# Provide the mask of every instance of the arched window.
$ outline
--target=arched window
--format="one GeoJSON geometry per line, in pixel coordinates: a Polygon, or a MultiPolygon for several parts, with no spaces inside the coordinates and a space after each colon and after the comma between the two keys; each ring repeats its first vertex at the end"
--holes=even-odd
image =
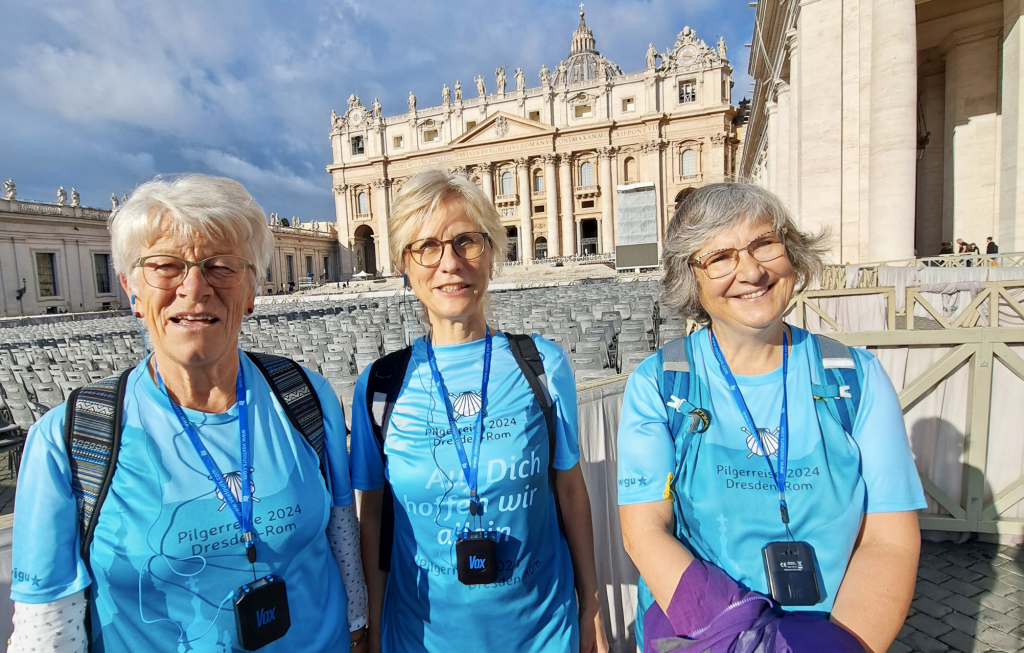
{"type": "Polygon", "coordinates": [[[500,178],[501,182],[501,195],[510,195],[514,194],[514,182],[512,172],[507,171],[502,173],[500,178]]]}
{"type": "Polygon", "coordinates": [[[547,253],[548,249],[547,242],[545,237],[539,237],[535,239],[535,259],[542,259],[547,257],[547,253]]]}
{"type": "Polygon", "coordinates": [[[681,155],[681,168],[683,177],[691,177],[696,175],[696,158],[694,150],[690,149],[685,149],[681,155]]]}
{"type": "Polygon", "coordinates": [[[535,171],[533,179],[533,192],[538,192],[536,193],[544,192],[544,174],[540,171],[535,171]]]}
{"type": "Polygon", "coordinates": [[[590,162],[583,162],[580,167],[580,187],[586,187],[595,185],[594,174],[594,165],[590,162]]]}
{"type": "Polygon", "coordinates": [[[359,192],[357,196],[357,212],[361,215],[365,215],[369,213],[368,200],[367,194],[364,190],[364,192],[359,192]]]}
{"type": "Polygon", "coordinates": [[[624,166],[624,181],[627,183],[632,183],[637,181],[637,176],[636,161],[632,156],[625,159],[624,166]]]}

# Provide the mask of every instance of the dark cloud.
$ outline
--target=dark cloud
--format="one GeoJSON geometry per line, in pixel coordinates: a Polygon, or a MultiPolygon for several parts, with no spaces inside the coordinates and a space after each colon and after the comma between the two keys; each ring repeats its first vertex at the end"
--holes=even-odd
{"type": "MultiPolygon", "coordinates": [[[[0,0],[0,15],[5,16],[0,75],[0,178],[14,177],[22,197],[52,200],[57,186],[77,187],[86,205],[108,206],[110,192],[123,193],[155,174],[194,171],[230,176],[244,183],[266,210],[310,220],[334,220],[330,179],[323,168],[330,162],[329,118],[332,108],[342,111],[350,94],[358,94],[367,104],[379,96],[386,115],[404,111],[410,89],[423,107],[440,103],[441,84],[461,80],[467,97],[476,96],[472,78],[483,73],[491,89],[496,66],[522,67],[532,87],[543,62],[551,68],[567,56],[572,32],[578,24],[578,2],[542,0],[445,2],[418,0],[338,0],[307,3],[294,1],[182,0],[172,3],[134,3],[111,0],[0,0]]],[[[586,17],[602,53],[628,72],[642,69],[648,42],[663,52],[686,24],[710,44],[725,35],[735,70],[735,99],[748,91],[746,42],[752,32],[753,10],[734,0],[601,1],[586,2],[586,17]]]]}

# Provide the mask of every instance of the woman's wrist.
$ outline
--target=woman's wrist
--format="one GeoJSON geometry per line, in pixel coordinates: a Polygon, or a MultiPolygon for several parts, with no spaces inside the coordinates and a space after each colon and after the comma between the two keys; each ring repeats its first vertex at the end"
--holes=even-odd
{"type": "Polygon", "coordinates": [[[350,632],[350,646],[353,650],[368,641],[368,630],[366,626],[350,632]]]}

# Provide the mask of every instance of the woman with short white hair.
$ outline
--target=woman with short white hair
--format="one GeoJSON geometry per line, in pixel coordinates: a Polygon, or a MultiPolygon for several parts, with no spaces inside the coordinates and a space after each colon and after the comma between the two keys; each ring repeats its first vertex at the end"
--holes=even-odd
{"type": "Polygon", "coordinates": [[[345,424],[339,401],[325,379],[285,358],[241,353],[237,344],[242,318],[254,312],[255,292],[275,248],[264,212],[240,184],[228,179],[192,174],[145,182],[109,220],[115,269],[136,317],[145,321],[153,351],[134,369],[83,390],[44,416],[29,432],[19,478],[13,542],[15,628],[9,651],[98,649],[110,652],[208,650],[331,651],[365,648],[365,596],[347,457],[345,424]]]}
{"type": "Polygon", "coordinates": [[[791,297],[821,274],[828,235],[801,233],[782,201],[765,189],[749,184],[719,183],[699,188],[681,203],[666,231],[662,306],[697,322],[703,328],[663,346],[640,365],[627,382],[618,432],[619,504],[625,548],[641,573],[636,634],[644,653],[689,648],[719,652],[887,651],[902,624],[913,596],[920,542],[916,511],[926,505],[912,457],[899,400],[884,370],[872,354],[783,323],[791,297]]]}
{"type": "Polygon", "coordinates": [[[558,346],[542,337],[504,334],[486,323],[484,305],[489,280],[504,257],[507,237],[493,204],[467,177],[458,174],[427,170],[409,179],[396,197],[389,222],[391,259],[423,306],[430,325],[429,335],[373,364],[357,381],[352,421],[352,484],[362,491],[360,518],[368,590],[371,651],[390,653],[443,652],[454,650],[530,653],[601,652],[608,650],[599,614],[590,504],[579,461],[575,382],[566,356],[558,346]]]}

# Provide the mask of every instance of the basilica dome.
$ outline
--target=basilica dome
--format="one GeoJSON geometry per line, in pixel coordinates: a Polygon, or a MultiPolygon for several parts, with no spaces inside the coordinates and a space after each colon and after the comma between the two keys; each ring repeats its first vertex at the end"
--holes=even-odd
{"type": "Polygon", "coordinates": [[[566,65],[568,83],[599,79],[603,75],[609,77],[622,75],[623,71],[620,67],[601,55],[597,50],[592,30],[585,24],[584,11],[580,10],[580,23],[578,29],[574,32],[568,61],[566,65]]]}

